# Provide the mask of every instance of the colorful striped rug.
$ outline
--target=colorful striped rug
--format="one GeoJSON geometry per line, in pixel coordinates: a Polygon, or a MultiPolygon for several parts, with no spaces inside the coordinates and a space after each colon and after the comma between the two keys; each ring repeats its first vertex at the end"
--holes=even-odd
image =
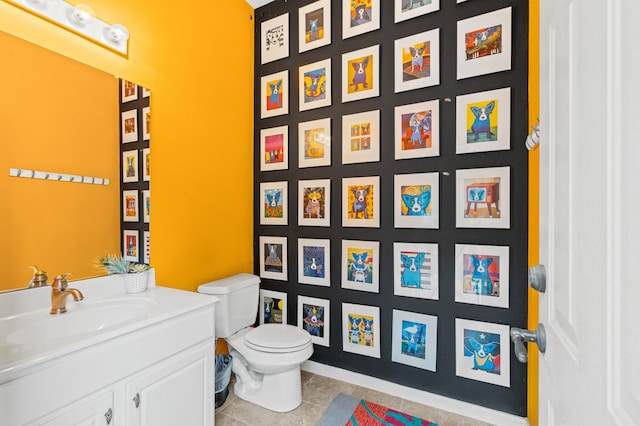
{"type": "Polygon", "coordinates": [[[360,400],[344,394],[338,394],[331,403],[322,419],[316,426],[375,426],[379,425],[392,426],[437,426],[435,423],[395,410],[364,400],[360,400]]]}

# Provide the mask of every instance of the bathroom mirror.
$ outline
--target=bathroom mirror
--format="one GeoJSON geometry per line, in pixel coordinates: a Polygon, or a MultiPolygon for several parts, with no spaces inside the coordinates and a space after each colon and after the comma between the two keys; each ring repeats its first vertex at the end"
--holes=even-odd
{"type": "Polygon", "coordinates": [[[0,291],[27,287],[32,274],[29,265],[35,265],[48,273],[50,283],[54,275],[71,272],[70,280],[87,278],[105,274],[96,265],[96,259],[106,253],[121,252],[121,170],[120,131],[121,117],[119,96],[123,86],[114,76],[0,31],[0,107],[0,141],[3,153],[0,157],[0,192],[3,206],[0,210],[0,270],[4,276],[0,283],[0,291]],[[10,176],[10,169],[33,170],[108,179],[109,185],[56,181],[10,176]]]}

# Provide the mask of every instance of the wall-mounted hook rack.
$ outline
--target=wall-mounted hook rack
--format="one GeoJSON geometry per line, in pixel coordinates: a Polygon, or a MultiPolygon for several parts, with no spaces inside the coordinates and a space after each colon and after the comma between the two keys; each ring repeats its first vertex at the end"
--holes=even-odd
{"type": "Polygon", "coordinates": [[[10,176],[17,177],[37,179],[50,180],[54,181],[69,182],[92,184],[99,185],[109,185],[109,179],[98,177],[75,175],[53,172],[49,172],[25,169],[10,168],[9,173],[10,176]]]}

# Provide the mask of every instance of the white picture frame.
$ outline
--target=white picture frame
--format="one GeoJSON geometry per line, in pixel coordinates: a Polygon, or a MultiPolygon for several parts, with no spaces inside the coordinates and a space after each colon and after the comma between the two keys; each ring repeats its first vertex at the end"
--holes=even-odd
{"type": "Polygon", "coordinates": [[[374,110],[342,116],[342,164],[348,164],[374,162],[380,161],[380,110],[374,110]]]}
{"type": "Polygon", "coordinates": [[[380,228],[380,176],[368,176],[366,177],[342,178],[342,227],[361,227],[380,228]]]}
{"type": "Polygon", "coordinates": [[[456,171],[456,228],[491,228],[510,229],[510,166],[488,168],[464,169],[456,171]]]}
{"type": "Polygon", "coordinates": [[[397,23],[420,16],[440,10],[440,0],[425,0],[418,5],[418,0],[394,0],[394,22],[397,23]],[[416,7],[413,7],[414,3],[416,7]]]}
{"type": "Polygon", "coordinates": [[[260,268],[259,277],[264,278],[284,281],[288,280],[287,244],[287,237],[265,236],[259,236],[259,242],[260,268]]]}
{"type": "Polygon", "coordinates": [[[137,109],[132,109],[132,110],[121,112],[122,143],[129,143],[138,141],[138,118],[137,109]]]}
{"type": "Polygon", "coordinates": [[[330,227],[331,197],[331,183],[330,179],[318,179],[314,180],[302,180],[298,182],[298,226],[311,226],[330,227]]]}
{"type": "Polygon", "coordinates": [[[299,67],[299,111],[304,111],[332,105],[332,88],[331,57],[323,60],[305,65],[299,67]]]}
{"type": "Polygon", "coordinates": [[[330,327],[331,323],[330,300],[298,295],[298,327],[309,332],[313,343],[321,346],[330,347],[330,327]]]}
{"type": "Polygon", "coordinates": [[[140,217],[139,212],[139,194],[138,190],[126,190],[122,192],[122,218],[123,222],[138,222],[140,217]]]}
{"type": "Polygon", "coordinates": [[[394,176],[394,224],[395,228],[418,228],[439,229],[439,212],[440,208],[439,201],[440,197],[439,192],[439,172],[431,172],[429,173],[400,174],[394,176]]]}
{"type": "Polygon", "coordinates": [[[437,335],[438,319],[436,316],[405,311],[394,309],[392,323],[392,361],[398,363],[403,364],[430,371],[436,372],[437,350],[437,335]]]}
{"type": "Polygon", "coordinates": [[[288,181],[278,181],[276,182],[260,182],[260,195],[261,199],[260,210],[260,225],[288,225],[288,181]]]}
{"type": "Polygon", "coordinates": [[[509,246],[455,244],[455,302],[488,306],[509,309],[509,246]]]}
{"type": "Polygon", "coordinates": [[[288,170],[289,153],[288,136],[289,131],[287,125],[285,125],[260,130],[260,171],[288,170]]]}
{"type": "Polygon", "coordinates": [[[394,45],[394,89],[395,93],[435,86],[440,84],[440,42],[439,38],[440,28],[435,29],[395,40],[394,45]]]}
{"type": "Polygon", "coordinates": [[[289,56],[289,12],[262,22],[261,25],[261,64],[264,64],[285,58],[289,56]]]}
{"type": "Polygon", "coordinates": [[[122,183],[139,182],[139,161],[138,157],[139,151],[137,150],[131,150],[127,151],[122,151],[122,183]]]}
{"type": "Polygon", "coordinates": [[[327,166],[331,165],[332,138],[331,127],[331,118],[324,118],[310,121],[302,122],[298,123],[298,154],[299,156],[298,167],[303,168],[327,166]]]}
{"type": "Polygon", "coordinates": [[[267,75],[261,77],[261,96],[260,100],[261,110],[261,118],[266,118],[289,114],[289,93],[290,89],[289,82],[289,71],[285,70],[279,72],[267,75]]]}
{"type": "Polygon", "coordinates": [[[331,0],[320,0],[299,8],[299,53],[301,53],[331,44],[331,0]]]}
{"type": "Polygon", "coordinates": [[[379,285],[380,263],[379,249],[380,245],[379,241],[342,240],[342,246],[341,257],[342,261],[341,276],[341,287],[349,289],[374,293],[379,293],[379,285]]]}
{"type": "Polygon", "coordinates": [[[380,308],[376,306],[370,306],[347,303],[342,303],[342,331],[343,351],[358,354],[375,358],[380,358],[380,308]],[[361,323],[366,325],[360,327],[361,323]]]}
{"type": "Polygon", "coordinates": [[[379,82],[379,44],[354,51],[342,54],[342,103],[375,97],[379,96],[380,91],[379,82]]]}
{"type": "Polygon", "coordinates": [[[268,324],[287,324],[288,313],[287,312],[287,293],[285,292],[274,291],[261,288],[259,292],[260,297],[259,325],[268,324]]]}
{"type": "Polygon", "coordinates": [[[510,362],[511,356],[510,351],[509,326],[505,325],[455,318],[455,343],[456,375],[460,377],[510,388],[510,362]]]}
{"type": "Polygon", "coordinates": [[[511,143],[511,89],[509,87],[499,89],[456,96],[456,154],[461,154],[492,151],[509,150],[511,143]]]}
{"type": "Polygon", "coordinates": [[[329,287],[331,279],[331,266],[330,239],[322,239],[298,238],[298,282],[302,284],[308,284],[329,287]]]}
{"type": "Polygon", "coordinates": [[[376,30],[380,28],[380,0],[368,0],[358,3],[355,7],[353,1],[347,0],[342,0],[342,39],[345,39],[376,30]]]}
{"type": "Polygon", "coordinates": [[[431,100],[422,102],[397,106],[394,109],[394,141],[395,159],[399,160],[429,157],[435,157],[440,155],[440,100],[431,100]]]}
{"type": "Polygon", "coordinates": [[[471,77],[504,71],[511,69],[512,52],[512,7],[502,9],[475,16],[457,22],[457,42],[456,46],[457,68],[457,79],[459,80],[471,77]]]}
{"type": "Polygon", "coordinates": [[[439,248],[437,243],[422,243],[394,242],[393,247],[394,287],[394,295],[399,296],[435,300],[439,300],[439,248]]]}
{"type": "Polygon", "coordinates": [[[133,262],[139,262],[139,250],[140,246],[139,235],[139,230],[123,230],[123,259],[133,262]]]}
{"type": "Polygon", "coordinates": [[[141,193],[141,206],[142,204],[141,210],[143,217],[143,222],[146,223],[150,223],[150,208],[151,204],[150,195],[150,190],[142,190],[141,193]]]}

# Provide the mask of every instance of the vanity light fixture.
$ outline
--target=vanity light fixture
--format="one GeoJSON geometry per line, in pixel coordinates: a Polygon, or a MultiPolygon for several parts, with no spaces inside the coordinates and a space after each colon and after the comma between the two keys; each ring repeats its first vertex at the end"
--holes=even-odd
{"type": "Polygon", "coordinates": [[[83,36],[88,39],[122,54],[127,55],[129,34],[128,30],[121,24],[109,24],[97,18],[92,8],[84,4],[72,5],[63,0],[5,0],[35,15],[46,19],[60,26],[83,36]]]}

